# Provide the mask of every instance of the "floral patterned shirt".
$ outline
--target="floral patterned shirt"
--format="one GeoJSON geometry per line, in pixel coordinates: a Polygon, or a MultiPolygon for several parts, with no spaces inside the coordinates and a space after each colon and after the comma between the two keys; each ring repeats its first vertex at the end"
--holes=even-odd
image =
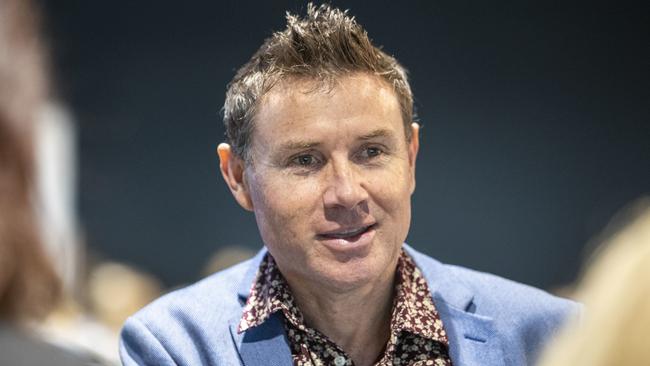
{"type": "MultiPolygon", "coordinates": [[[[398,262],[394,303],[390,325],[390,336],[383,353],[376,362],[374,366],[403,365],[419,366],[430,365],[452,365],[448,353],[448,340],[441,320],[435,307],[426,281],[410,256],[403,249],[398,262]]],[[[239,333],[265,322],[274,312],[281,311],[284,317],[285,330],[295,366],[319,366],[323,365],[350,366],[354,365],[353,361],[340,347],[319,331],[306,325],[302,313],[296,304],[287,282],[280,272],[272,256],[268,252],[260,265],[256,280],[254,282],[239,325],[239,333]]]]}

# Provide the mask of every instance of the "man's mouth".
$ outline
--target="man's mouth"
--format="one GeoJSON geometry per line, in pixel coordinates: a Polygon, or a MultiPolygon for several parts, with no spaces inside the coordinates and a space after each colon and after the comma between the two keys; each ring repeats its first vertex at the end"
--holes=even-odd
{"type": "Polygon", "coordinates": [[[340,229],[324,233],[318,234],[318,237],[324,239],[341,239],[354,240],[361,235],[368,231],[372,229],[376,226],[376,223],[370,225],[353,228],[340,229]]]}

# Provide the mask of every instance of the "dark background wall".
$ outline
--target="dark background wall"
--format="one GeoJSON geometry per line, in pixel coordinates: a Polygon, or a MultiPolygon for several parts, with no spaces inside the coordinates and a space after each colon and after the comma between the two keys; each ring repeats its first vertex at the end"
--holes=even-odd
{"type": "MultiPolygon", "coordinates": [[[[489,271],[527,283],[548,288],[573,280],[583,259],[583,245],[603,227],[612,214],[630,200],[650,191],[649,36],[647,11],[640,2],[494,1],[393,1],[337,2],[333,4],[349,9],[375,41],[409,68],[419,116],[423,124],[412,229],[408,241],[416,247],[442,260],[489,271]]],[[[214,149],[224,136],[219,114],[227,82],[271,32],[283,28],[285,10],[304,12],[305,4],[297,1],[200,1],[50,1],[44,1],[60,97],[71,109],[80,127],[80,213],[89,247],[105,257],[135,264],[156,274],[171,286],[195,280],[209,255],[223,245],[261,246],[253,217],[238,207],[218,174],[214,149]]]]}

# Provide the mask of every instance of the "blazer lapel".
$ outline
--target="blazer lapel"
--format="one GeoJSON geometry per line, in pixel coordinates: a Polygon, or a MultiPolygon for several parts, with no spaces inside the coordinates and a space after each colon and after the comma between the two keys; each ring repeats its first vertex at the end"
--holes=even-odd
{"type": "Polygon", "coordinates": [[[239,352],[242,361],[245,366],[291,366],[293,363],[290,350],[285,335],[283,322],[279,313],[274,313],[267,321],[242,333],[237,332],[239,322],[240,318],[234,318],[231,322],[230,326],[231,334],[239,352]]]}
{"type": "MultiPolygon", "coordinates": [[[[291,366],[293,363],[288,343],[285,334],[283,322],[281,315],[277,313],[272,314],[265,322],[255,327],[250,328],[242,333],[238,333],[238,328],[241,317],[241,312],[231,319],[230,324],[230,329],[231,335],[244,366],[291,366]]],[[[266,253],[266,249],[264,247],[254,258],[239,287],[238,294],[242,306],[244,305],[250,293],[251,286],[256,277],[259,265],[266,253]]]]}
{"type": "Polygon", "coordinates": [[[452,363],[456,366],[469,365],[496,366],[500,366],[505,364],[502,346],[499,339],[495,334],[493,322],[491,318],[477,315],[455,308],[451,306],[441,298],[439,293],[434,294],[434,303],[439,313],[445,329],[448,335],[450,356],[452,363]]]}
{"type": "Polygon", "coordinates": [[[455,366],[471,365],[494,366],[500,366],[505,364],[502,345],[494,326],[493,319],[489,317],[480,315],[474,313],[475,305],[473,301],[474,295],[472,291],[463,285],[461,281],[454,277],[444,265],[439,262],[416,251],[405,243],[404,247],[414,260],[426,279],[433,297],[434,303],[442,321],[449,340],[449,349],[452,362],[455,366]]]}

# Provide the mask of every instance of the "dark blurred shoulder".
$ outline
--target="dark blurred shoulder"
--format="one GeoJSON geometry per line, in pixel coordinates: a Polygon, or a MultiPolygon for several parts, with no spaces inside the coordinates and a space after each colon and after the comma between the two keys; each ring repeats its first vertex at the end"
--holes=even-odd
{"type": "Polygon", "coordinates": [[[70,349],[65,349],[46,342],[31,335],[26,332],[4,324],[0,324],[0,365],[7,366],[38,366],[42,365],[55,366],[75,366],[79,365],[92,366],[107,366],[111,364],[93,355],[80,351],[74,351],[70,349]]]}

